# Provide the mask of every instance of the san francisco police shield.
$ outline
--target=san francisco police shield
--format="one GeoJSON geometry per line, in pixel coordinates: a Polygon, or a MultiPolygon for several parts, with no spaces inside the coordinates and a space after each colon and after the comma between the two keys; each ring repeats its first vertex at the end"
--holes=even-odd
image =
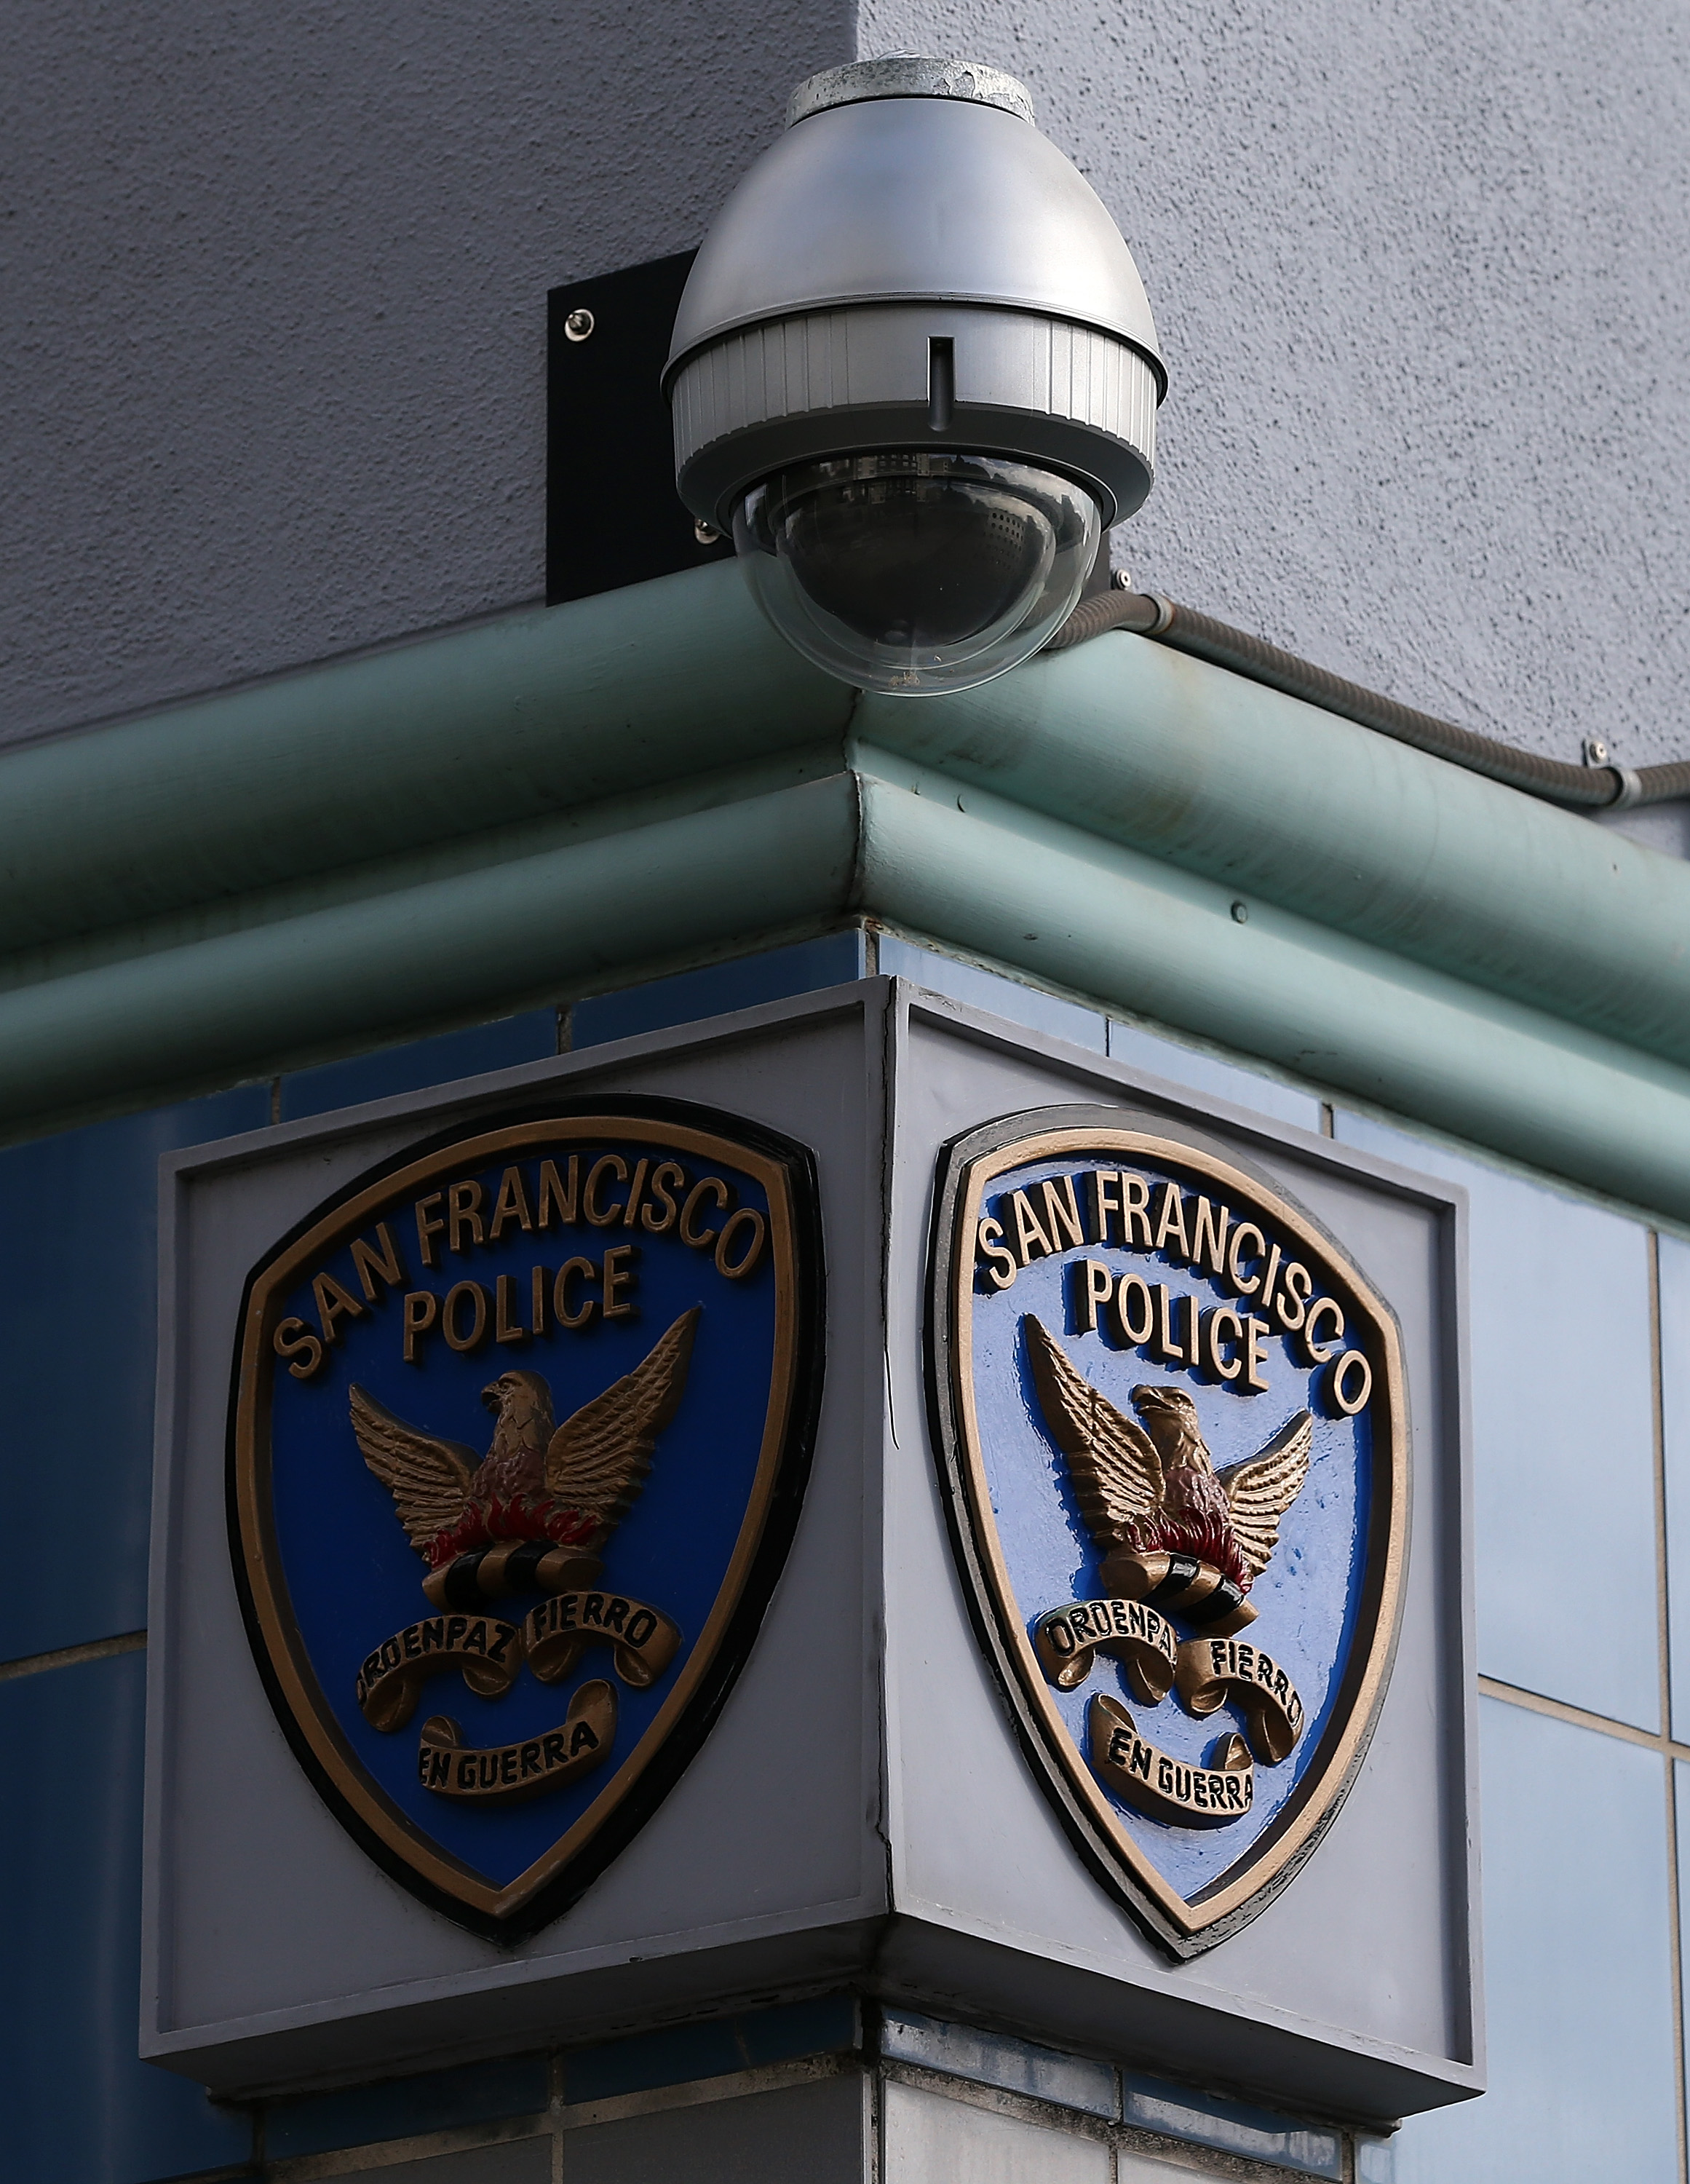
{"type": "Polygon", "coordinates": [[[938,1441],[955,1542],[979,1629],[1027,1752],[1086,1860],[1172,1955],[1187,1957],[1235,1931],[1294,1877],[1335,1814],[1365,1754],[1394,1652],[1408,1535],[1409,1446],[1399,1336],[1393,1314],[1333,1238],[1268,1178],[1201,1143],[1131,1124],[1117,1110],[1051,1109],[994,1123],[950,1148],[939,1174],[931,1305],[931,1365],[938,1441]]]}
{"type": "Polygon", "coordinates": [[[229,1514],[237,1578],[255,1655],[281,1724],[324,1797],[364,1847],[423,1899],[481,1933],[514,1938],[564,1909],[654,1810],[707,1732],[753,1641],[793,1531],[819,1400],[822,1268],[811,1158],[801,1146],[709,1110],[631,1101],[504,1118],[413,1150],[317,1210],[253,1271],[242,1311],[232,1405],[229,1514]]]}

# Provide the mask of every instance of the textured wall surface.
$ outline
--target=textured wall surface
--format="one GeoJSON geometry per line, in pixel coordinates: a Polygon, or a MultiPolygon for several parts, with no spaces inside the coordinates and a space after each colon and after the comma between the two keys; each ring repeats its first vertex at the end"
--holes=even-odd
{"type": "Polygon", "coordinates": [[[1010,0],[865,0],[865,45],[976,49],[1030,83],[1042,126],[1076,159],[1121,224],[1144,276],[1173,382],[1161,418],[1158,490],[1124,539],[1134,577],[1409,703],[1566,758],[1593,732],[1631,765],[1690,753],[1690,710],[1680,695],[1690,652],[1683,598],[1690,585],[1690,302],[1675,271],[1690,246],[1690,22],[1671,0],[1426,0],[1360,10],[1336,0],[1165,0],[1155,8],[1069,0],[1032,12],[1010,0]]]}
{"type": "Polygon", "coordinates": [[[847,0],[675,0],[658,9],[606,1],[225,0],[210,9],[15,0],[0,44],[0,738],[86,721],[534,600],[544,592],[545,298],[548,287],[688,247],[780,119],[792,81],[851,56],[847,0]]]}
{"type": "Polygon", "coordinates": [[[1690,303],[1678,271],[1690,244],[1690,28],[1671,0],[1415,0],[1392,11],[1254,0],[1059,0],[1035,11],[1001,0],[748,0],[639,11],[620,5],[230,0],[214,12],[18,1],[0,81],[7,314],[0,732],[16,735],[134,707],[531,599],[542,589],[543,295],[548,285],[685,246],[777,121],[788,83],[852,52],[923,46],[998,60],[1031,83],[1044,127],[1091,175],[1139,254],[1173,374],[1158,490],[1126,547],[1137,577],[1406,700],[1565,756],[1594,731],[1630,764],[1690,753],[1685,597],[1690,591],[1690,303]]]}

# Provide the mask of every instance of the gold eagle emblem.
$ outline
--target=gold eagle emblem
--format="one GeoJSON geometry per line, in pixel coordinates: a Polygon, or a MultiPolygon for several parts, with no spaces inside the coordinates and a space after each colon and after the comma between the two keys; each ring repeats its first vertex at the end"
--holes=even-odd
{"type": "Polygon", "coordinates": [[[600,1548],[643,1489],[659,1436],[675,1415],[683,1393],[700,1308],[695,1306],[673,1323],[638,1366],[555,1427],[550,1384],[532,1370],[508,1369],[481,1392],[497,1420],[485,1458],[464,1444],[430,1434],[405,1422],[357,1384],[348,1392],[353,1430],[369,1469],[388,1488],[411,1544],[430,1568],[423,1589],[438,1607],[473,1606],[477,1599],[535,1587],[553,1592],[593,1581],[600,1548]]]}
{"type": "Polygon", "coordinates": [[[1131,1392],[1141,1424],[1122,1412],[1079,1372],[1042,1323],[1029,1314],[1023,1320],[1034,1384],[1047,1427],[1065,1459],[1080,1512],[1102,1554],[1101,1582],[1112,1593],[1175,1608],[1219,1635],[1254,1619],[1254,1607],[1243,1597],[1273,1557],[1281,1521],[1307,1479],[1312,1449],[1313,1416],[1301,1409],[1254,1456],[1218,1472],[1199,1428],[1196,1407],[1183,1390],[1171,1384],[1141,1384],[1131,1392]]]}

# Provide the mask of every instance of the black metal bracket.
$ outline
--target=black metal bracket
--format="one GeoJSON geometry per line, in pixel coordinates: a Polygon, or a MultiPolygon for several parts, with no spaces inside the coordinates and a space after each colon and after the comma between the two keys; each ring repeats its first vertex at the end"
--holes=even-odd
{"type": "Polygon", "coordinates": [[[549,604],[581,598],[729,557],[730,541],[700,542],[692,517],[675,494],[670,415],[660,382],[680,297],[696,253],[687,251],[548,292],[547,538],[547,599],[549,604]]]}

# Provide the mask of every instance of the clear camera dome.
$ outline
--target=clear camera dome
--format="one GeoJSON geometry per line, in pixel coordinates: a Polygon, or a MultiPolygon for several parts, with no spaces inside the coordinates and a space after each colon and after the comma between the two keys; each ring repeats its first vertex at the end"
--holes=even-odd
{"type": "Polygon", "coordinates": [[[896,452],[819,460],[776,474],[747,493],[734,511],[734,542],[759,606],[782,636],[822,668],[860,688],[918,697],[972,687],[1003,672],[1034,654],[1071,611],[1098,553],[1100,514],[1092,495],[1065,477],[1017,460],[948,451],[896,452]]]}

